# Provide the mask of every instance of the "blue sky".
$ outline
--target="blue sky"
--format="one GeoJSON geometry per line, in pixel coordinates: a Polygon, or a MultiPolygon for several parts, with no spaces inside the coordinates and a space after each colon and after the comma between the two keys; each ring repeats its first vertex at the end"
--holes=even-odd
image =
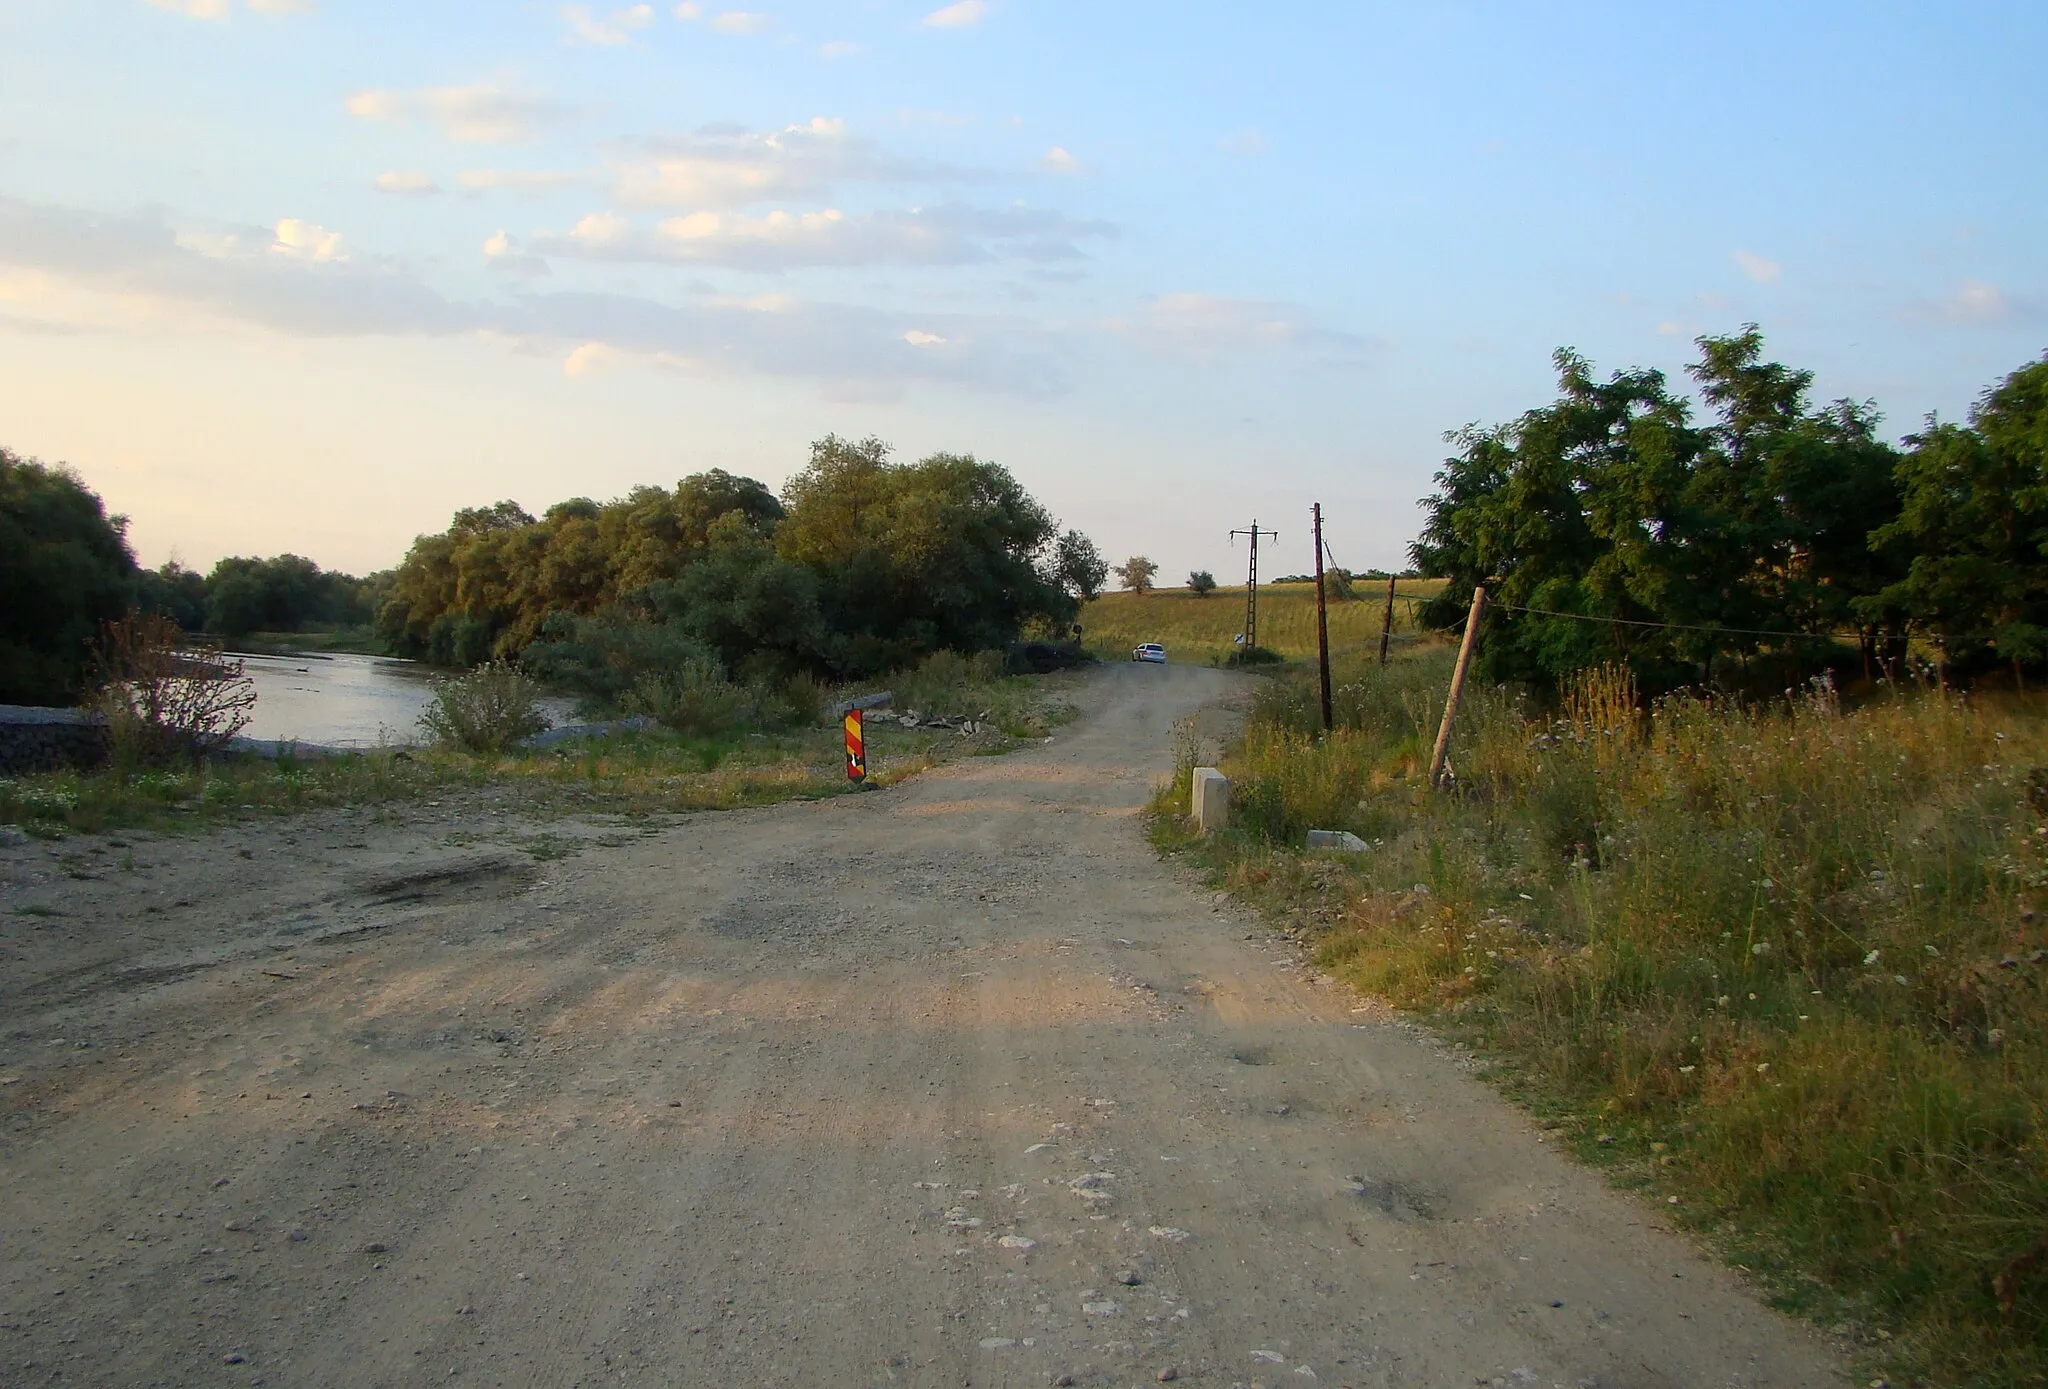
{"type": "Polygon", "coordinates": [[[907,458],[942,448],[994,458],[1110,554],[1237,573],[1231,526],[1277,525],[1279,571],[1307,568],[1307,505],[1324,502],[1336,555],[1354,568],[1399,560],[1451,427],[1506,418],[1550,398],[1553,348],[1680,373],[1695,335],[1761,323],[1773,356],[1815,370],[1822,397],[1875,398],[1898,434],[1932,410],[1957,416],[1983,388],[2048,347],[2046,6],[2031,4],[1272,6],[976,0],[756,6],[242,0],[0,0],[0,445],[74,465],[124,513],[145,562],[291,550],[355,572],[386,566],[457,507],[511,497],[532,508],[721,466],[780,484],[823,432],[885,437],[907,458]]]}

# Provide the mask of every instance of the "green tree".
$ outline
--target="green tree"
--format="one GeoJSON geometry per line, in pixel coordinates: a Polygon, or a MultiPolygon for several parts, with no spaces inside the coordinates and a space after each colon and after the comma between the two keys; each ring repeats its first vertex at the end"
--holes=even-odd
{"type": "Polygon", "coordinates": [[[102,624],[122,617],[132,597],[136,565],[125,538],[126,518],[107,515],[102,501],[66,465],[48,466],[0,448],[0,703],[69,704],[84,692],[91,646],[102,624]]]}
{"type": "Polygon", "coordinates": [[[1212,572],[1204,570],[1191,571],[1186,585],[1198,597],[1205,597],[1216,589],[1217,584],[1212,572]]]}
{"type": "Polygon", "coordinates": [[[2048,658],[2048,357],[2017,370],[1976,402],[1966,426],[1934,421],[1908,441],[1909,450],[1897,469],[1904,500],[1901,514],[1873,536],[1879,546],[1905,556],[1905,574],[1877,599],[1942,639],[1949,666],[1967,671],[1996,658],[2019,668],[2048,658]]]}
{"type": "Polygon", "coordinates": [[[1701,425],[1657,371],[1624,371],[1599,381],[1583,357],[1559,351],[1560,399],[1501,427],[1472,426],[1447,436],[1461,448],[1439,473],[1422,534],[1411,551],[1418,568],[1452,580],[1423,616],[1441,627],[1458,623],[1475,584],[1492,579],[1495,605],[1481,659],[1489,676],[1549,683],[1592,663],[1626,660],[1650,690],[1714,678],[1767,652],[1778,675],[1830,659],[1829,633],[1861,622],[1866,654],[1873,652],[1888,619],[1867,604],[1893,578],[1895,558],[1873,550],[1867,537],[1896,514],[1895,452],[1877,438],[1874,408],[1843,400],[1816,411],[1806,402],[1812,375],[1764,360],[1761,334],[1752,325],[1734,336],[1701,338],[1693,375],[1708,419],[1701,425]]]}
{"type": "Polygon", "coordinates": [[[1109,566],[1091,539],[1076,530],[1068,530],[1059,540],[1056,552],[1055,567],[1061,585],[1084,601],[1092,601],[1100,594],[1109,572],[1109,566]]]}
{"type": "Polygon", "coordinates": [[[1113,567],[1121,586],[1125,590],[1142,594],[1151,591],[1158,568],[1157,564],[1144,556],[1131,556],[1124,564],[1113,567]]]}

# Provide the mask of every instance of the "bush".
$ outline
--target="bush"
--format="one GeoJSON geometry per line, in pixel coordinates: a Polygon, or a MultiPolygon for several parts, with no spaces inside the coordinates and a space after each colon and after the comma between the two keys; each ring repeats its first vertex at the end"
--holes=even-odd
{"type": "Polygon", "coordinates": [[[1236,650],[1226,659],[1225,664],[1230,667],[1239,668],[1277,664],[1281,663],[1284,659],[1278,652],[1263,646],[1254,646],[1236,650]]]}
{"type": "Polygon", "coordinates": [[[548,728],[552,721],[537,708],[538,686],[509,663],[492,662],[461,676],[435,681],[433,701],[419,719],[420,726],[435,742],[477,753],[498,753],[548,728]]]}
{"type": "Polygon", "coordinates": [[[1217,583],[1212,573],[1204,569],[1190,572],[1187,586],[1198,597],[1205,597],[1217,588],[1217,583]]]}
{"type": "Polygon", "coordinates": [[[687,662],[673,670],[643,674],[626,694],[623,707],[629,714],[652,717],[676,732],[703,737],[727,732],[747,721],[754,704],[747,689],[728,680],[715,661],[700,659],[687,662]]]}
{"type": "Polygon", "coordinates": [[[648,679],[661,677],[693,664],[717,663],[710,649],[673,624],[648,621],[622,606],[615,606],[591,617],[558,612],[543,625],[543,639],[527,647],[521,656],[521,667],[538,679],[576,694],[595,710],[609,711],[626,705],[628,694],[648,679]]]}
{"type": "Polygon", "coordinates": [[[185,649],[186,635],[171,617],[159,612],[145,616],[132,610],[128,617],[105,624],[94,652],[95,693],[92,704],[106,723],[113,762],[123,772],[201,758],[224,748],[247,724],[257,696],[239,661],[225,659],[208,648],[185,649]]]}

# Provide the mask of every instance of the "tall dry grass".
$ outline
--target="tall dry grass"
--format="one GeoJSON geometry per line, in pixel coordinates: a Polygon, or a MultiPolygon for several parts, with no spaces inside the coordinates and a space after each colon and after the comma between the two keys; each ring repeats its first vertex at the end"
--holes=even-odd
{"type": "Polygon", "coordinates": [[[1447,683],[1448,659],[1435,654],[1343,682],[1335,733],[1320,737],[1311,686],[1291,680],[1265,692],[1225,769],[1233,778],[1241,828],[1208,849],[1222,878],[1306,922],[1327,965],[1402,1007],[1427,1011],[1499,1057],[1502,1078],[1684,1219],[1721,1233],[1789,1304],[1867,1329],[1878,1365],[1931,1383],[2032,1384],[2048,1373],[2048,1097],[2048,712],[2038,701],[1978,701],[1934,689],[1888,690],[1849,710],[1823,684],[1762,707],[1673,698],[1642,711],[1624,674],[1594,671],[1541,713],[1504,690],[1470,692],[1454,750],[1455,794],[1428,793],[1419,776],[1447,683]],[[1348,866],[1293,853],[1307,827],[1351,828],[1375,848],[1348,866]]]}

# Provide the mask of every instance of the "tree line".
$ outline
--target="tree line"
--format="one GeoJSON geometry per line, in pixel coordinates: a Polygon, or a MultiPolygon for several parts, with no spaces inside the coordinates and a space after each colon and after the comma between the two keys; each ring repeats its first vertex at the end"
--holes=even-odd
{"type": "Polygon", "coordinates": [[[2022,366],[1981,396],[1962,423],[1932,419],[1896,447],[1878,436],[1879,415],[1872,401],[1811,402],[1812,373],[1765,359],[1762,335],[1753,324],[1737,335],[1700,337],[1689,373],[1699,391],[1697,408],[1655,370],[1630,369],[1599,380],[1587,359],[1567,349],[1556,353],[1560,398],[1505,424],[1456,430],[1411,557],[1420,571],[1450,580],[1422,616],[1439,627],[1460,626],[1475,585],[1490,587],[1480,658],[1490,678],[1549,684],[1588,665],[1625,662],[1650,690],[1695,685],[1777,689],[1801,675],[1852,664],[1873,675],[1896,674],[1916,638],[1955,679],[2006,669],[2018,680],[2048,664],[2048,358],[2022,366]]]}
{"type": "Polygon", "coordinates": [[[559,678],[641,663],[650,642],[687,642],[737,679],[807,674],[856,679],[906,667],[939,650],[970,652],[1002,648],[1031,628],[1064,629],[1107,574],[1092,541],[1058,523],[1002,466],[966,454],[936,453],[914,463],[896,463],[884,441],[827,436],[778,496],[757,480],[714,470],[684,478],[673,489],[645,485],[610,503],[574,498],[533,517],[511,502],[459,512],[446,532],[419,538],[398,568],[378,618],[378,629],[396,653],[456,666],[521,657],[559,678]]]}
{"type": "Polygon", "coordinates": [[[43,464],[0,447],[0,703],[61,704],[77,699],[86,678],[91,648],[103,624],[133,609],[169,615],[187,632],[208,632],[232,641],[255,632],[297,632],[313,626],[340,627],[367,624],[374,614],[382,576],[365,580],[322,569],[312,561],[290,554],[267,558],[225,558],[204,575],[171,561],[155,571],[138,567],[126,537],[127,518],[107,513],[103,501],[66,466],[43,464]]]}
{"type": "Polygon", "coordinates": [[[223,559],[205,576],[172,562],[155,571],[137,567],[120,518],[70,470],[0,451],[0,702],[63,703],[79,697],[100,626],[132,609],[169,615],[185,630],[223,636],[370,624],[391,653],[458,667],[515,658],[593,692],[644,667],[708,660],[735,678],[866,677],[908,666],[939,650],[971,652],[1003,648],[1031,628],[1061,632],[1105,580],[1108,568],[1085,535],[1061,527],[1004,467],[969,455],[937,453],[913,463],[895,463],[885,442],[825,437],[779,496],[759,481],[714,470],[603,502],[574,497],[535,517],[510,501],[458,511],[446,532],[419,537],[397,568],[359,580],[296,556],[223,559]]]}

